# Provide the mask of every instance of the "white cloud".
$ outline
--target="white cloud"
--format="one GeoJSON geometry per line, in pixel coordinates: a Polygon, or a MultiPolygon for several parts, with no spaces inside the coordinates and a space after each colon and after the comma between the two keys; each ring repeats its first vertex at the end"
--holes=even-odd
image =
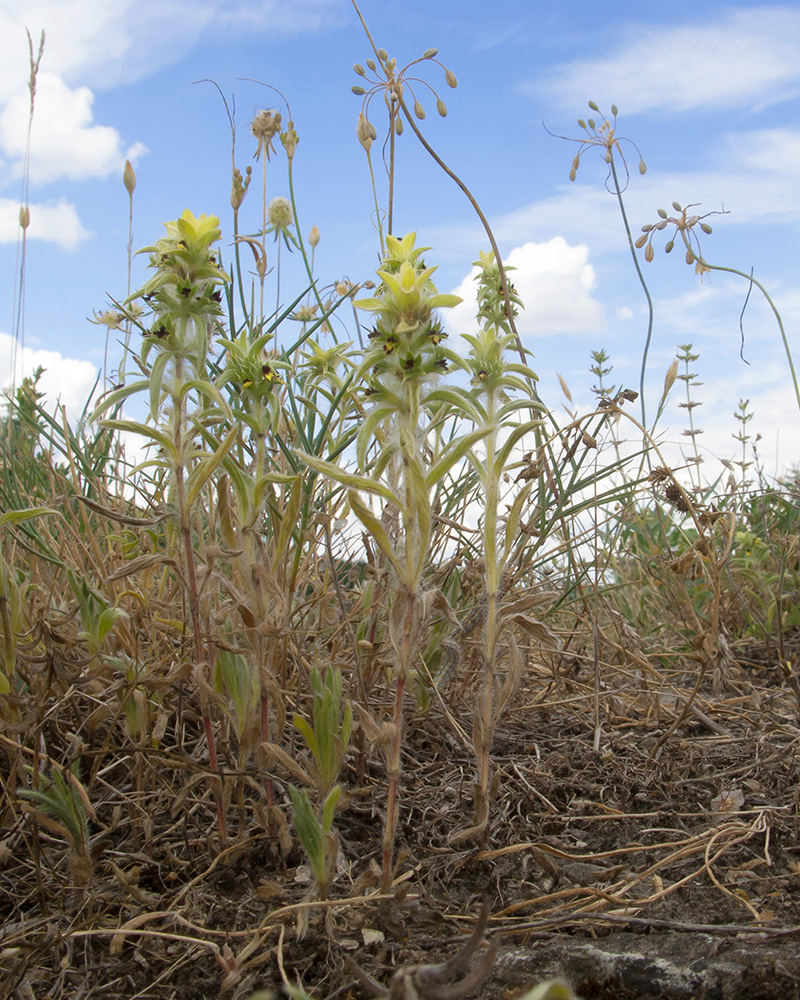
{"type": "Polygon", "coordinates": [[[44,370],[37,387],[46,395],[42,404],[52,411],[58,403],[63,404],[72,418],[80,416],[89,398],[98,376],[98,368],[88,361],[65,357],[58,352],[25,348],[21,352],[15,351],[13,337],[0,332],[0,383],[4,389],[8,389],[12,381],[12,363],[16,370],[16,386],[20,384],[23,377],[30,376],[39,366],[44,370]]]}
{"type": "MultiPolygon", "coordinates": [[[[104,178],[114,171],[122,173],[125,157],[134,161],[145,149],[138,143],[124,152],[121,137],[116,128],[94,124],[92,110],[94,95],[87,87],[70,89],[61,78],[51,73],[41,72],[38,78],[30,150],[30,175],[33,183],[48,183],[62,177],[74,180],[89,178],[104,178]]],[[[29,97],[26,91],[10,98],[0,114],[0,149],[15,162],[15,172],[21,176],[27,133],[29,110],[29,97]]]]}
{"type": "Polygon", "coordinates": [[[343,0],[221,0],[69,0],[27,0],[23,3],[7,1],[0,6],[0,36],[4,41],[2,62],[0,66],[0,101],[17,92],[28,77],[28,44],[24,29],[29,27],[36,51],[41,30],[47,31],[42,69],[59,75],[69,84],[81,83],[98,88],[133,82],[155,70],[179,61],[205,36],[218,36],[222,31],[233,37],[256,31],[263,32],[266,41],[279,39],[287,34],[314,31],[342,19],[343,0]]]}
{"type": "Polygon", "coordinates": [[[565,107],[583,113],[590,97],[605,110],[614,101],[626,115],[656,110],[668,113],[764,105],[791,100],[800,92],[800,63],[797,40],[800,35],[800,10],[790,6],[764,6],[730,10],[726,13],[715,12],[706,20],[677,26],[661,25],[634,26],[620,32],[618,43],[604,56],[594,59],[583,59],[554,68],[547,79],[524,85],[524,90],[556,100],[565,107]]]}
{"type": "MultiPolygon", "coordinates": [[[[83,227],[79,219],[74,205],[62,198],[57,203],[29,205],[30,219],[27,238],[53,242],[68,250],[74,249],[89,235],[83,227]]],[[[12,199],[0,199],[0,243],[15,243],[20,235],[20,226],[19,222],[20,202],[12,199]]]]}
{"type": "MultiPolygon", "coordinates": [[[[542,336],[563,332],[592,332],[606,328],[604,306],[591,296],[596,283],[594,268],[588,263],[589,248],[584,244],[570,246],[563,237],[558,236],[544,243],[527,242],[513,249],[505,260],[507,266],[514,269],[509,276],[525,306],[516,321],[520,336],[542,336]]],[[[473,268],[455,291],[465,300],[453,310],[447,310],[446,322],[452,331],[467,332],[475,328],[477,268],[473,268]]]]}

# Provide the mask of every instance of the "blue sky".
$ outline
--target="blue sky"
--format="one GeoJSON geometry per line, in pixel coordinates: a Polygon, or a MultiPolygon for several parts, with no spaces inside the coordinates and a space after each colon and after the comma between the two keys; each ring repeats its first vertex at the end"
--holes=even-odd
{"type": "MultiPolygon", "coordinates": [[[[377,43],[404,64],[433,46],[460,84],[448,89],[441,68],[427,63],[419,73],[442,94],[450,113],[442,120],[426,98],[425,135],[476,195],[493,226],[527,308],[518,322],[525,343],[534,353],[543,399],[556,409],[565,401],[556,376],[563,375],[579,411],[591,406],[590,351],[604,347],[614,367],[609,381],[637,389],[647,314],[614,198],[604,190],[605,166],[596,151],[588,152],[573,184],[567,178],[576,147],[549,134],[576,137],[589,100],[620,110],[619,134],[634,139],[649,167],[642,178],[633,149],[626,203],[634,234],[674,202],[699,204],[698,213],[725,210],[702,241],[706,260],[756,273],[781,310],[791,346],[800,348],[797,236],[800,219],[800,4],[721,4],[561,3],[506,0],[501,3],[363,0],[361,8],[377,43]]],[[[31,143],[30,212],[22,365],[48,368],[42,385],[76,409],[103,365],[104,330],[86,319],[126,293],[128,198],[121,179],[126,156],[135,165],[134,249],[153,242],[183,209],[220,215],[229,254],[231,143],[226,114],[210,77],[236,105],[238,166],[255,165],[248,123],[262,108],[288,109],[274,92],[243,77],[277,87],[288,99],[300,142],[294,164],[301,230],[320,229],[315,271],[321,283],[371,277],[379,252],[366,159],[355,135],[360,99],[352,94],[353,65],[372,55],[349,0],[0,0],[0,382],[10,380],[22,167],[28,111],[26,25],[35,40],[46,30],[31,143]]],[[[667,258],[660,242],[654,263],[644,266],[657,311],[647,381],[652,412],[678,344],[691,342],[699,356],[696,419],[709,455],[738,459],[733,413],[740,399],[749,397],[767,473],[795,461],[800,419],[777,326],[754,292],[744,317],[746,363],[740,358],[739,320],[748,283],[727,273],[699,279],[678,250],[667,258]]],[[[417,230],[442,291],[469,292],[471,263],[488,244],[468,202],[407,131],[399,142],[395,232],[417,230]]],[[[665,439],[678,449],[687,422],[678,382],[662,423],[665,439]]],[[[267,171],[268,197],[287,194],[285,159],[278,154],[267,171]]],[[[243,210],[245,230],[259,225],[259,201],[252,190],[243,210]]],[[[451,330],[470,332],[471,311],[467,303],[450,318],[451,330]]],[[[301,291],[290,266],[282,284],[286,296],[301,291]]],[[[144,278],[144,257],[135,262],[134,286],[144,278]]]]}

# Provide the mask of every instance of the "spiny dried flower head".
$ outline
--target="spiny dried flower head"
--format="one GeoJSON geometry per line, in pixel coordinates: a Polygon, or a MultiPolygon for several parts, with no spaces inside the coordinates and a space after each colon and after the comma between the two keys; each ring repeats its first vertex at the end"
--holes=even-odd
{"type": "Polygon", "coordinates": [[[703,215],[693,214],[690,210],[697,207],[697,203],[683,206],[676,201],[671,204],[676,215],[670,216],[665,209],[658,209],[659,222],[642,226],[642,235],[634,242],[637,249],[645,248],[645,258],[647,262],[652,262],[654,258],[653,237],[658,233],[672,226],[672,233],[664,247],[665,252],[669,253],[674,249],[676,240],[679,236],[686,250],[685,258],[687,265],[695,264],[695,273],[702,276],[710,270],[702,257],[698,229],[708,236],[714,231],[704,220],[712,215],[728,214],[724,211],[707,213],[703,215]]]}
{"type": "MultiPolygon", "coordinates": [[[[569,177],[574,182],[583,155],[590,149],[599,148],[609,168],[605,186],[615,194],[618,188],[618,181],[614,164],[614,152],[618,154],[624,168],[626,181],[618,190],[623,191],[627,188],[630,175],[622,144],[626,143],[635,150],[639,158],[638,170],[641,175],[646,173],[647,168],[638,146],[627,137],[620,137],[617,130],[618,108],[612,103],[610,117],[603,116],[600,122],[591,117],[587,119],[578,119],[577,125],[584,131],[585,136],[578,138],[559,136],[569,141],[578,143],[579,148],[572,162],[569,177]]],[[[600,114],[599,106],[593,101],[589,101],[589,109],[600,114]]]]}
{"type": "Polygon", "coordinates": [[[378,136],[369,119],[369,109],[374,96],[383,94],[384,103],[389,112],[389,128],[399,135],[404,131],[404,124],[401,112],[411,121],[411,114],[418,120],[425,120],[426,111],[414,88],[414,84],[425,87],[435,99],[436,110],[440,117],[447,117],[447,106],[440,96],[427,82],[415,76],[408,75],[411,68],[422,62],[434,62],[444,70],[445,82],[451,88],[457,87],[457,79],[454,73],[446,67],[436,58],[438,50],[432,47],[398,71],[396,58],[390,58],[385,49],[376,49],[377,60],[366,59],[366,67],[356,63],[353,68],[355,73],[367,82],[369,86],[354,85],[351,89],[353,93],[364,98],[359,116],[357,131],[358,140],[368,153],[372,143],[378,136]],[[411,94],[413,111],[409,111],[404,98],[406,88],[411,94]]]}
{"type": "Polygon", "coordinates": [[[255,159],[259,160],[263,151],[268,161],[274,150],[272,144],[275,137],[280,134],[282,117],[279,111],[263,110],[250,123],[251,134],[257,139],[258,143],[255,159]]]}

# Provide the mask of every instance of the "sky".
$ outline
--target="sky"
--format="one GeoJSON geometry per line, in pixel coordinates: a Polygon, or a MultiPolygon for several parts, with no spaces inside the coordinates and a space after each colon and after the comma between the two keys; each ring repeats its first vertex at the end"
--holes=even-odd
{"type": "MultiPolygon", "coordinates": [[[[613,368],[608,383],[638,390],[648,315],[616,198],[606,190],[606,165],[597,149],[585,150],[574,182],[569,176],[582,120],[619,107],[617,130],[631,173],[623,201],[635,238],[676,201],[708,217],[714,233],[700,237],[707,262],[755,274],[781,313],[789,346],[800,354],[800,291],[797,284],[800,213],[800,4],[661,4],[529,1],[361,0],[361,9],[376,42],[404,65],[432,47],[459,83],[450,89],[441,66],[427,61],[413,69],[447,103],[447,118],[436,115],[436,98],[423,83],[414,89],[428,112],[421,125],[430,144],[470,188],[490,221],[525,307],[517,323],[548,406],[585,412],[593,406],[591,351],[604,349],[613,368]]],[[[19,377],[42,365],[42,388],[77,415],[104,367],[105,329],[88,320],[127,294],[128,196],[122,181],[126,158],[135,168],[133,249],[152,243],[185,208],[221,217],[224,257],[231,257],[231,131],[218,87],[235,113],[237,166],[261,175],[248,122],[267,107],[293,119],[300,140],[294,164],[300,230],[319,229],[314,272],[322,287],[343,278],[366,281],[378,266],[379,248],[367,162],[355,132],[362,99],[350,91],[360,80],[352,69],[373,53],[349,0],[0,0],[0,384],[10,385],[13,356],[19,377]],[[30,139],[29,226],[22,297],[19,223],[30,100],[27,27],[36,50],[45,30],[30,139]]],[[[678,345],[692,343],[697,377],[695,420],[711,477],[717,460],[741,458],[733,412],[749,398],[750,431],[768,476],[795,464],[800,418],[781,335],[771,310],[747,279],[724,271],[698,276],[679,250],[664,254],[669,229],[654,240],[654,262],[637,253],[654,302],[655,320],[646,373],[648,412],[653,414],[678,345]]],[[[394,233],[417,232],[440,291],[456,291],[466,300],[446,318],[453,343],[474,329],[473,262],[488,245],[481,224],[464,195],[407,130],[398,140],[394,233]]],[[[689,444],[683,383],[676,382],[658,428],[673,462],[689,444]]],[[[279,149],[267,168],[267,199],[288,194],[286,158],[279,149]]],[[[304,290],[297,264],[284,251],[281,294],[285,301],[304,290]]],[[[253,186],[242,209],[242,229],[260,225],[260,194],[253,186]]],[[[371,117],[380,137],[372,150],[377,168],[385,126],[377,99],[371,117]]],[[[133,288],[145,281],[146,256],[134,259],[133,288]]],[[[378,198],[386,204],[387,178],[377,170],[378,198]]],[[[120,358],[112,335],[110,369],[120,358]]]]}

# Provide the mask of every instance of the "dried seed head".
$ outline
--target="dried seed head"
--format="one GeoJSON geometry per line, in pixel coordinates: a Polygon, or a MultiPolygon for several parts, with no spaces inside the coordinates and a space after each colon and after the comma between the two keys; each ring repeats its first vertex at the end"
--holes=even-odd
{"type": "Polygon", "coordinates": [[[131,196],[132,196],[136,186],[136,175],[129,160],[126,159],[123,176],[123,181],[126,189],[131,196]]]}
{"type": "Polygon", "coordinates": [[[255,156],[258,160],[263,150],[268,160],[270,155],[273,150],[272,143],[274,139],[280,132],[282,117],[280,113],[269,110],[263,110],[250,123],[251,134],[258,140],[258,146],[255,156]]]}
{"type": "Polygon", "coordinates": [[[672,482],[666,487],[664,494],[665,500],[674,508],[682,513],[689,513],[689,506],[686,501],[684,494],[680,487],[676,483],[672,482]]]}

